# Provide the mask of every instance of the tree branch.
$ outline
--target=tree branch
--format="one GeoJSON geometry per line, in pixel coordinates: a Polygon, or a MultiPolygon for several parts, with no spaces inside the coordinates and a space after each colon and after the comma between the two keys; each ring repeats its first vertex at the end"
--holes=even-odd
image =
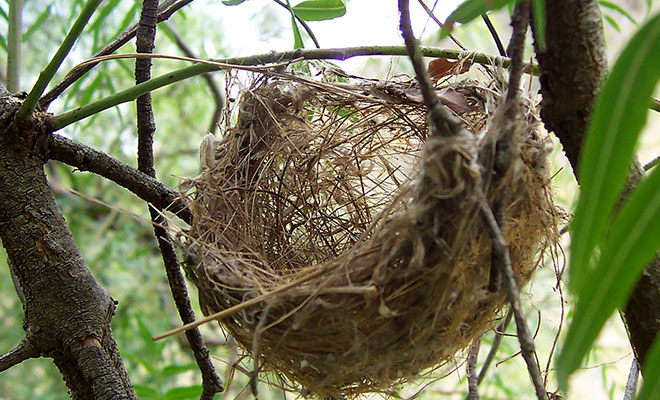
{"type": "MultiPolygon", "coordinates": [[[[185,281],[173,246],[166,228],[167,222],[160,211],[150,207],[150,212],[155,234],[163,259],[170,288],[180,316],[184,324],[195,321],[195,316],[191,306],[185,281]]],[[[156,174],[153,153],[153,137],[156,129],[150,96],[148,92],[137,99],[138,165],[138,170],[155,178],[156,174]]],[[[186,331],[186,335],[193,351],[194,357],[201,371],[203,391],[200,400],[212,400],[216,394],[224,390],[221,380],[216,373],[207,348],[204,344],[200,331],[196,328],[186,331]]],[[[156,34],[156,17],[158,5],[158,0],[144,0],[137,35],[137,53],[152,53],[156,34]]],[[[147,58],[136,59],[135,75],[137,84],[148,81],[151,77],[151,60],[147,58]]]]}
{"type": "Polygon", "coordinates": [[[504,319],[496,328],[495,331],[495,336],[493,342],[480,371],[478,377],[478,383],[480,383],[485,379],[486,373],[488,369],[492,363],[501,343],[503,335],[507,328],[513,316],[513,312],[509,308],[504,319]]]}
{"type": "Polygon", "coordinates": [[[14,348],[5,354],[0,357],[0,372],[4,371],[14,366],[19,364],[24,361],[31,358],[35,358],[39,356],[38,352],[30,343],[27,338],[23,338],[19,344],[14,348]]]}
{"type": "Polygon", "coordinates": [[[638,380],[639,374],[639,365],[637,359],[633,357],[626,384],[625,389],[624,395],[622,400],[631,400],[635,397],[638,380]]]}
{"type": "Polygon", "coordinates": [[[154,205],[159,209],[172,212],[189,225],[192,221],[192,216],[180,194],[155,179],[104,153],[59,135],[54,134],[49,137],[45,154],[48,158],[59,161],[83,171],[89,171],[104,177],[127,189],[143,200],[154,205]]]}
{"type": "Polygon", "coordinates": [[[23,4],[23,0],[11,0],[9,3],[9,15],[7,39],[7,89],[13,93],[17,93],[20,89],[20,76],[21,54],[22,15],[23,4]]]}
{"type": "Polygon", "coordinates": [[[478,360],[478,356],[480,344],[480,338],[476,338],[478,339],[474,339],[470,347],[468,355],[467,368],[468,393],[465,400],[479,400],[480,398],[478,388],[479,384],[476,369],[476,365],[478,360]]]}
{"type": "MultiPolygon", "coordinates": [[[[94,63],[71,74],[67,74],[63,80],[51,90],[44,95],[39,101],[39,105],[41,109],[46,110],[52,101],[65,91],[69,87],[94,67],[94,63]]],[[[111,54],[120,48],[134,37],[137,31],[138,24],[136,23],[129,27],[106,46],[96,53],[93,57],[97,57],[111,54]]],[[[191,0],[166,0],[159,6],[157,20],[161,22],[170,18],[178,10],[193,1],[191,0]]]]}

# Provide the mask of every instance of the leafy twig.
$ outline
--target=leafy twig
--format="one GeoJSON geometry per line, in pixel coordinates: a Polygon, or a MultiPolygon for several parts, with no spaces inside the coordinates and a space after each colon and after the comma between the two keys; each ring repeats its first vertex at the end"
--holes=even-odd
{"type": "Polygon", "coordinates": [[[9,20],[7,42],[7,89],[14,94],[20,90],[20,75],[21,53],[22,14],[23,0],[11,0],[9,3],[9,20]]]}
{"type": "MultiPolygon", "coordinates": [[[[85,74],[95,66],[89,65],[84,68],[75,71],[75,73],[69,74],[61,82],[48,92],[39,100],[39,104],[42,109],[46,110],[51,102],[85,74]]],[[[97,57],[111,54],[117,50],[133,38],[136,33],[138,24],[136,23],[129,27],[93,56],[97,57]]],[[[178,10],[193,1],[191,0],[165,0],[159,7],[157,21],[161,22],[168,19],[178,10]]]]}
{"type": "MultiPolygon", "coordinates": [[[[155,234],[163,259],[170,288],[179,314],[184,324],[195,321],[195,316],[191,306],[185,281],[173,246],[167,230],[167,222],[163,217],[161,211],[150,207],[150,212],[155,234]]],[[[138,163],[139,170],[155,178],[156,173],[154,165],[153,148],[153,137],[156,129],[151,101],[150,92],[137,98],[138,163]]],[[[203,390],[200,400],[212,400],[216,394],[223,391],[222,381],[216,373],[207,348],[198,329],[186,330],[186,336],[191,346],[194,356],[202,375],[202,384],[203,390]]],[[[155,41],[158,0],[144,0],[136,37],[138,53],[152,53],[155,41]]],[[[135,74],[136,78],[136,84],[144,83],[151,78],[151,58],[138,58],[136,62],[135,74]]]]}
{"type": "Polygon", "coordinates": [[[46,156],[51,159],[59,161],[83,171],[90,171],[118,184],[136,195],[143,200],[154,205],[159,209],[170,211],[189,225],[192,221],[192,216],[186,204],[181,198],[180,194],[155,179],[104,153],[60,135],[54,134],[49,136],[47,145],[46,156]]]}
{"type": "Polygon", "coordinates": [[[0,372],[4,371],[14,366],[19,364],[24,361],[31,358],[35,358],[39,356],[38,351],[32,347],[27,338],[23,338],[19,344],[14,348],[0,357],[0,372]]]}
{"type": "Polygon", "coordinates": [[[51,60],[40,74],[36,82],[18,112],[17,115],[18,120],[23,120],[34,110],[37,105],[39,98],[43,93],[46,87],[52,79],[63,61],[84,29],[92,15],[103,0],[87,0],[80,14],[67,34],[60,46],[51,60]]]}
{"type": "Polygon", "coordinates": [[[279,0],[273,0],[274,2],[290,11],[295,18],[303,27],[317,48],[320,48],[320,45],[318,41],[313,32],[309,26],[306,21],[300,18],[296,15],[295,14],[286,3],[279,0]]]}
{"type": "MultiPolygon", "coordinates": [[[[207,73],[207,74],[202,75],[213,95],[216,105],[215,111],[212,117],[209,128],[209,132],[213,133],[216,129],[221,117],[224,106],[225,100],[223,93],[217,85],[211,74],[207,73]]],[[[174,40],[178,48],[188,57],[193,58],[198,58],[192,50],[178,33],[171,25],[166,23],[165,26],[174,40]]]]}

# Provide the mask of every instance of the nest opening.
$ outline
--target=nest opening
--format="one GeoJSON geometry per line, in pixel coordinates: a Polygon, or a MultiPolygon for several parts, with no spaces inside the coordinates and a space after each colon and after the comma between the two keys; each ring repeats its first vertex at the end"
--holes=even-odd
{"type": "Polygon", "coordinates": [[[463,124],[468,134],[446,138],[430,132],[419,89],[405,81],[378,82],[358,80],[335,82],[290,76],[255,76],[225,117],[225,134],[220,142],[206,141],[201,150],[203,172],[188,183],[193,188],[187,192],[194,218],[187,236],[187,249],[196,261],[186,267],[188,275],[198,288],[202,310],[208,315],[259,297],[259,301],[219,321],[262,369],[276,374],[287,388],[319,397],[352,397],[369,392],[385,392],[431,368],[442,365],[491,327],[505,302],[504,290],[490,289],[491,240],[478,209],[477,193],[484,193],[491,204],[499,203],[502,209],[501,224],[510,249],[513,268],[521,285],[528,281],[541,258],[539,254],[556,240],[556,216],[546,163],[547,141],[538,131],[539,124],[532,102],[523,100],[513,121],[498,107],[501,90],[497,80],[487,83],[466,81],[437,88],[441,100],[463,124]],[[501,152],[495,150],[504,124],[514,124],[507,145],[506,169],[499,168],[501,152]]]}

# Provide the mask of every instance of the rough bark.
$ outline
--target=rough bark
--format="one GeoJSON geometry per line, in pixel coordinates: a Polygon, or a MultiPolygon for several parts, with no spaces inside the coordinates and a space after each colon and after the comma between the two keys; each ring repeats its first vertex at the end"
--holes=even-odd
{"type": "Polygon", "coordinates": [[[28,121],[16,124],[9,124],[20,103],[3,89],[0,92],[0,237],[7,252],[10,269],[17,278],[23,297],[25,339],[38,355],[52,358],[59,369],[74,399],[134,399],[135,395],[110,330],[110,323],[116,304],[96,281],[87,267],[48,186],[44,172],[44,160],[39,154],[48,134],[38,115],[28,121]]]}
{"type": "MultiPolygon", "coordinates": [[[[570,0],[545,1],[547,22],[546,37],[547,51],[537,53],[541,74],[540,79],[543,98],[541,112],[541,116],[548,130],[553,131],[560,141],[577,177],[579,157],[583,139],[596,96],[606,76],[607,65],[599,4],[597,0],[576,1],[570,0]]],[[[660,262],[656,260],[645,271],[631,294],[624,311],[625,320],[630,334],[630,341],[636,355],[642,366],[647,352],[660,329],[660,262]]],[[[629,183],[629,191],[641,175],[639,170],[634,172],[629,183]]]]}

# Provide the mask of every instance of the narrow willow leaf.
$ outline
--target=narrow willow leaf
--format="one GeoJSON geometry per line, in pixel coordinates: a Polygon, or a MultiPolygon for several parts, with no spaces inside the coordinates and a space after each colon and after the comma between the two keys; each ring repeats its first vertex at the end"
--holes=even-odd
{"type": "Polygon", "coordinates": [[[656,338],[655,342],[646,355],[644,367],[644,378],[642,387],[637,400],[655,400],[660,398],[660,341],[656,338]]]}
{"type": "Polygon", "coordinates": [[[170,390],[162,397],[166,400],[178,400],[199,399],[203,391],[202,385],[196,385],[194,386],[182,387],[174,388],[170,390]]]}
{"type": "Polygon", "coordinates": [[[294,49],[304,48],[304,43],[296,20],[295,15],[291,6],[289,0],[286,0],[286,3],[291,14],[291,19],[292,29],[294,37],[294,49]]]}
{"type": "Polygon", "coordinates": [[[646,23],[630,41],[618,59],[598,98],[582,151],[578,172],[581,192],[573,219],[572,230],[571,256],[569,274],[569,287],[576,294],[583,285],[592,279],[590,261],[596,245],[600,241],[615,205],[620,196],[630,170],[635,145],[643,127],[647,116],[649,100],[660,76],[660,14],[646,23]]]}
{"type": "Polygon", "coordinates": [[[242,3],[247,0],[222,0],[222,2],[224,5],[231,6],[237,5],[242,3]]]}
{"type": "Polygon", "coordinates": [[[514,2],[514,0],[467,0],[462,3],[450,14],[441,30],[440,39],[446,37],[452,31],[455,21],[464,24],[473,20],[490,10],[496,10],[514,2]]]}
{"type": "Polygon", "coordinates": [[[307,0],[298,4],[293,7],[293,11],[297,17],[307,21],[315,21],[328,20],[343,16],[346,12],[346,7],[343,0],[307,0]]]}
{"type": "Polygon", "coordinates": [[[538,48],[540,52],[545,52],[545,32],[546,28],[545,7],[545,0],[532,0],[532,11],[534,27],[534,37],[536,41],[538,48]]]}
{"type": "Polygon", "coordinates": [[[659,168],[641,182],[615,218],[605,242],[601,247],[601,255],[593,272],[589,272],[589,278],[578,293],[578,302],[573,320],[566,335],[566,340],[557,361],[557,374],[561,384],[565,385],[568,375],[578,368],[607,320],[617,308],[623,305],[630,291],[647,264],[654,259],[660,246],[660,172],[659,168]]]}
{"type": "Polygon", "coordinates": [[[636,25],[638,24],[635,18],[628,12],[625,9],[618,5],[612,2],[604,0],[600,0],[602,1],[599,1],[600,6],[617,12],[625,17],[630,21],[636,25]]]}
{"type": "Polygon", "coordinates": [[[619,32],[621,31],[620,27],[614,18],[606,14],[603,14],[603,18],[617,31],[619,32]]]}
{"type": "Polygon", "coordinates": [[[45,10],[41,12],[35,21],[22,35],[21,40],[28,41],[33,34],[40,28],[50,15],[51,11],[51,6],[53,5],[48,5],[45,10]]]}

